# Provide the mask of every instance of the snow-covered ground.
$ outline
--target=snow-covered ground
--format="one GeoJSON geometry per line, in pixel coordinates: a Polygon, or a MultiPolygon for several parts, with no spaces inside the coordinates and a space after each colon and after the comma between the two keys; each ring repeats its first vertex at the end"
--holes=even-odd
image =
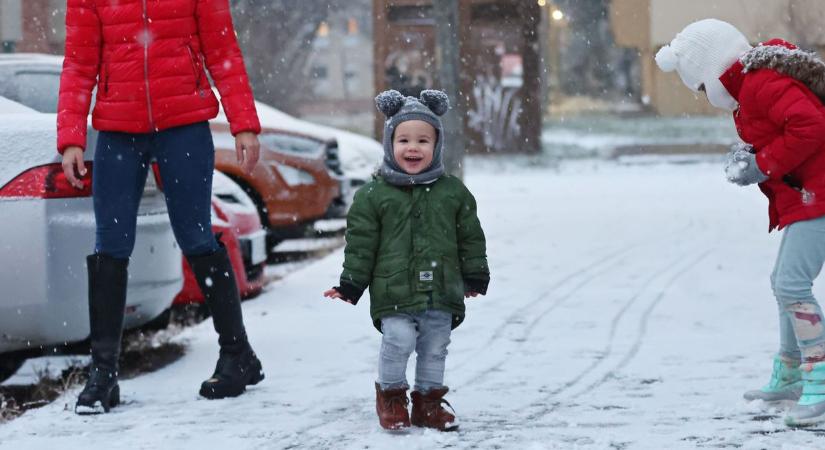
{"type": "Polygon", "coordinates": [[[373,386],[380,335],[371,327],[366,297],[357,307],[323,298],[320,292],[336,283],[342,259],[340,250],[275,282],[264,295],[243,305],[249,334],[264,363],[267,379],[240,398],[212,402],[197,397],[199,382],[211,372],[218,351],[210,322],[187,330],[177,338],[188,343],[188,355],[163,370],[121,383],[125,405],[102,417],[79,417],[70,412],[77,391],[0,427],[0,449],[160,448],[235,449],[357,449],[510,448],[514,449],[623,448],[664,449],[708,447],[777,448],[825,448],[825,433],[787,430],[781,422],[782,412],[743,402],[741,393],[766,381],[777,339],[776,311],[767,281],[780,235],[767,235],[766,203],[756,188],[744,189],[727,184],[718,163],[629,165],[605,162],[572,162],[555,169],[470,161],[466,181],[477,197],[493,275],[489,296],[468,300],[468,319],[453,335],[447,371],[448,397],[462,419],[461,431],[447,434],[416,429],[400,436],[380,431],[375,415],[373,386]]]}

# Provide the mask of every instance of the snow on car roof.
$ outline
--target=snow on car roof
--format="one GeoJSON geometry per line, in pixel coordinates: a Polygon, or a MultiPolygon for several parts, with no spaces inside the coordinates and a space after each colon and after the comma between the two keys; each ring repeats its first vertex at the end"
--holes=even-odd
{"type": "Polygon", "coordinates": [[[0,65],[5,64],[17,64],[21,62],[42,62],[54,64],[54,63],[58,63],[62,64],[63,56],[37,53],[5,53],[0,55],[0,65]]]}
{"type": "Polygon", "coordinates": [[[0,96],[0,114],[37,114],[37,111],[26,106],[8,99],[5,97],[0,96]]]}

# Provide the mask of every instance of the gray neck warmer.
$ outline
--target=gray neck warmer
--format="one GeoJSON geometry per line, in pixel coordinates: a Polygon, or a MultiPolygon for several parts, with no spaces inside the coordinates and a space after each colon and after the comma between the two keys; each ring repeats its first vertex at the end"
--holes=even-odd
{"type": "Polygon", "coordinates": [[[443,129],[439,117],[446,113],[449,108],[449,99],[444,92],[433,90],[422,91],[419,99],[412,97],[405,97],[397,91],[389,90],[378,95],[375,100],[377,108],[388,118],[385,122],[383,139],[384,153],[383,163],[379,170],[379,175],[390,184],[398,186],[407,186],[433,183],[444,173],[443,160],[443,129]],[[393,149],[393,136],[396,128],[403,122],[412,120],[421,120],[435,127],[437,139],[431,165],[423,171],[417,174],[409,174],[403,171],[395,160],[393,149]]]}

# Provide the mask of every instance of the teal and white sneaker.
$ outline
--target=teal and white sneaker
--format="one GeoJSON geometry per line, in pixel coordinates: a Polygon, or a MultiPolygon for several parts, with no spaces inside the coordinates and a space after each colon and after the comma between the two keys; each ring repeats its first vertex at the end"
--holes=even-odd
{"type": "Polygon", "coordinates": [[[825,362],[803,364],[800,368],[803,385],[802,395],[797,404],[790,410],[785,418],[786,425],[793,427],[800,427],[816,425],[825,423],[825,362]]]}
{"type": "Polygon", "coordinates": [[[777,355],[774,358],[772,375],[768,384],[760,389],[748,391],[742,396],[748,401],[761,400],[766,402],[793,401],[797,401],[802,394],[803,387],[802,376],[800,372],[799,365],[793,365],[788,362],[777,355]]]}

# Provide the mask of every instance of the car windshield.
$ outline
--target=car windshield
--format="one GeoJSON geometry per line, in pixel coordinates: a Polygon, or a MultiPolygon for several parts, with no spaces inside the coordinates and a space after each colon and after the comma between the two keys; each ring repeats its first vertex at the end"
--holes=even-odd
{"type": "Polygon", "coordinates": [[[8,83],[0,83],[0,95],[17,102],[42,113],[56,113],[60,78],[59,72],[44,70],[27,70],[15,72],[8,83]]]}
{"type": "Polygon", "coordinates": [[[259,138],[262,146],[287,153],[289,153],[304,157],[316,157],[322,155],[324,147],[322,143],[311,139],[285,134],[268,133],[264,132],[259,138]]]}

